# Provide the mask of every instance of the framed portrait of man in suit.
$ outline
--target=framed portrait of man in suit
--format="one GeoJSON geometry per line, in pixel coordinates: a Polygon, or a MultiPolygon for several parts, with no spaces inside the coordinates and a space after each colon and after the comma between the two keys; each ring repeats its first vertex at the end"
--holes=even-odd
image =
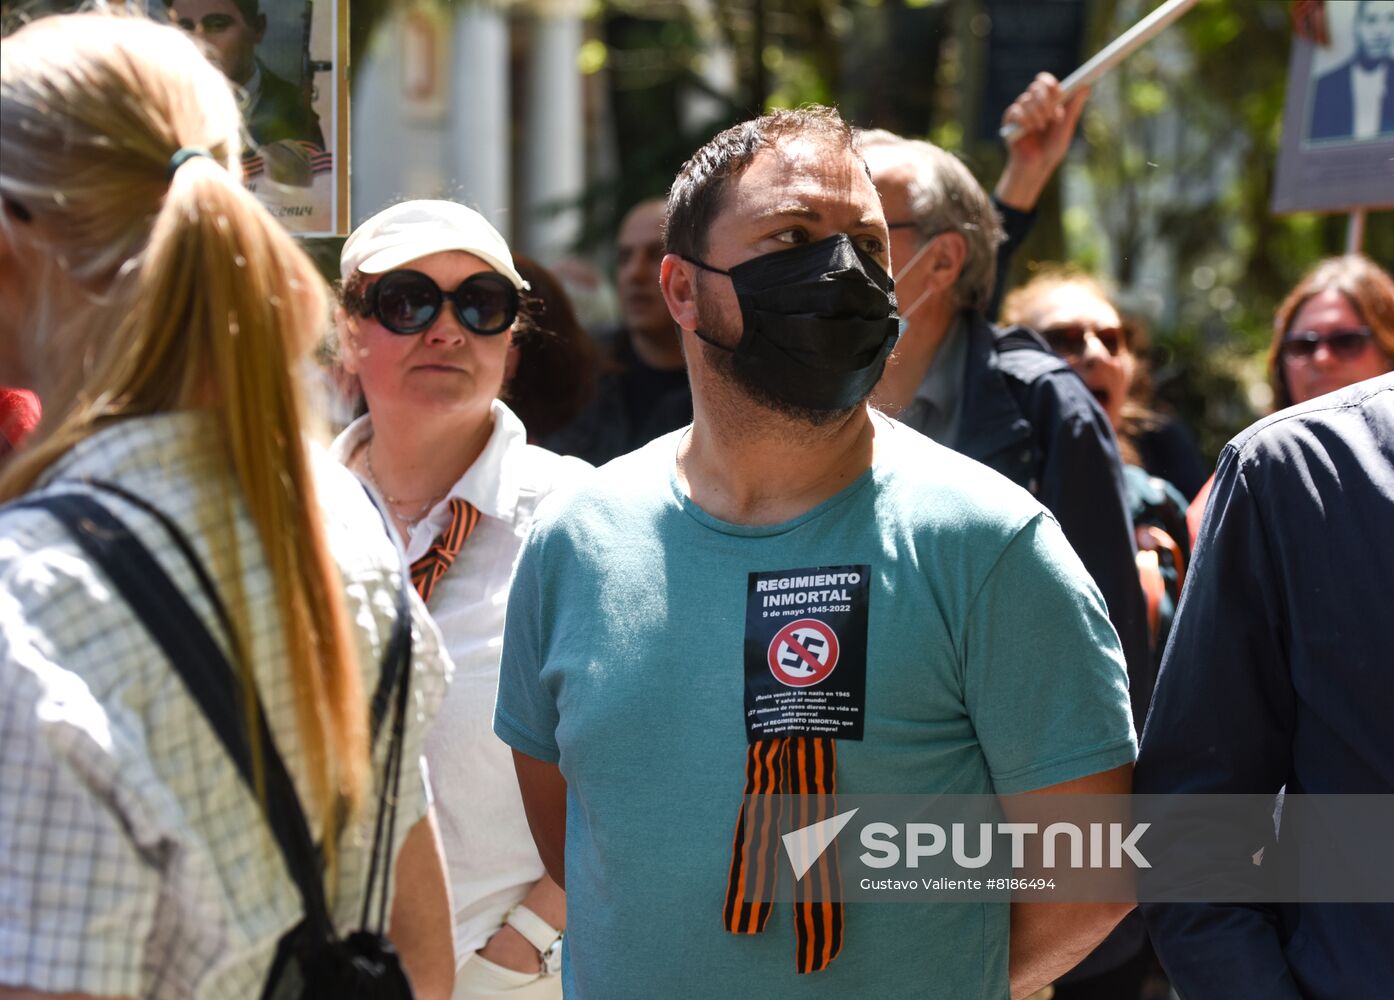
{"type": "Polygon", "coordinates": [[[1318,211],[1341,212],[1394,207],[1394,0],[1345,0],[1325,5],[1330,44],[1317,45],[1303,38],[1295,39],[1291,61],[1273,203],[1274,212],[1318,211]]]}
{"type": "Polygon", "coordinates": [[[344,235],[348,232],[347,137],[347,0],[146,0],[150,16],[166,18],[201,41],[209,55],[235,86],[244,121],[243,175],[248,188],[294,234],[308,236],[344,235]]]}

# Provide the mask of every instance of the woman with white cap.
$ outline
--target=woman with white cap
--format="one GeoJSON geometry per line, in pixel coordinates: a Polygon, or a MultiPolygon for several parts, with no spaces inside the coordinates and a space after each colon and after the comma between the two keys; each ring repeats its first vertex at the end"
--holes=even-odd
{"type": "Polygon", "coordinates": [[[519,324],[527,283],[516,270],[506,241],[479,213],[450,201],[418,200],[394,205],[365,222],[346,242],[341,258],[342,304],[338,322],[343,365],[359,379],[368,410],[335,441],[335,455],[381,494],[403,539],[415,582],[444,637],[457,671],[425,750],[445,849],[453,904],[457,962],[456,1000],[504,995],[529,1000],[560,998],[560,944],[565,921],[564,895],[545,873],[529,832],[509,750],[491,731],[508,588],[515,562],[539,501],[558,486],[584,475],[590,466],[528,444],[522,423],[498,398],[504,383],[510,342],[519,324]]]}

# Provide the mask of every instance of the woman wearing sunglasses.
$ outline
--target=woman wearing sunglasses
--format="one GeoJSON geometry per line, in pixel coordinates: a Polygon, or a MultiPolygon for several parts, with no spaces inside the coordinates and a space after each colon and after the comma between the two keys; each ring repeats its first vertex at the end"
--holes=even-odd
{"type": "Polygon", "coordinates": [[[1204,468],[1195,446],[1180,427],[1150,409],[1151,383],[1147,369],[1145,332],[1134,323],[1125,322],[1100,283],[1088,275],[1068,269],[1047,270],[1005,297],[1002,310],[1003,321],[1033,327],[1074,367],[1103,408],[1116,435],[1123,464],[1124,489],[1134,526],[1139,574],[1147,605],[1154,660],[1159,663],[1190,557],[1190,535],[1185,520],[1187,498],[1171,478],[1179,472],[1189,488],[1198,489],[1204,483],[1204,468]]]}
{"type": "Polygon", "coordinates": [[[561,889],[546,876],[528,828],[509,750],[491,730],[509,580],[537,504],[553,489],[586,473],[590,466],[528,444],[523,424],[499,398],[527,287],[501,235],[477,212],[452,202],[420,200],[394,205],[365,222],[346,242],[341,257],[343,290],[338,322],[343,363],[358,379],[368,411],[339,435],[335,454],[383,497],[401,535],[416,583],[444,637],[457,671],[436,724],[427,738],[426,756],[444,843],[453,902],[457,961],[456,1000],[503,996],[527,1000],[555,1000],[561,996],[559,964],[566,909],[561,889]]]}
{"type": "MultiPolygon", "coordinates": [[[[1268,371],[1275,412],[1394,369],[1394,278],[1361,254],[1327,258],[1311,269],[1288,294],[1275,313],[1274,336],[1268,357],[1268,371]]],[[[1193,543],[1201,525],[1212,482],[1208,480],[1187,511],[1193,543]]]]}
{"type": "Polygon", "coordinates": [[[44,417],[0,478],[0,752],[0,995],[228,999],[260,996],[282,940],[305,916],[319,856],[327,862],[317,912],[344,934],[379,920],[362,909],[383,855],[373,853],[380,791],[395,787],[395,834],[384,834],[403,893],[391,902],[389,932],[421,997],[449,997],[453,970],[445,877],[419,756],[426,723],[444,693],[447,667],[438,635],[417,601],[415,629],[398,630],[401,564],[379,513],[354,479],[308,441],[311,422],[297,375],[324,326],[329,293],[308,257],[245,188],[240,175],[241,114],[225,77],[184,33],[142,17],[87,14],[41,18],[5,39],[0,72],[0,383],[36,389],[44,417]],[[394,635],[411,649],[410,683],[386,732],[373,740],[369,709],[394,635]],[[305,852],[281,851],[294,813],[305,852]]]}
{"type": "Polygon", "coordinates": [[[1136,322],[1125,321],[1101,284],[1089,275],[1067,268],[1044,270],[1025,285],[1007,294],[1001,314],[1005,322],[1025,325],[1040,332],[1051,348],[1072,364],[1103,409],[1116,433],[1123,461],[1164,480],[1189,497],[1201,487],[1208,473],[1196,447],[1181,425],[1151,409],[1152,386],[1146,358],[1148,347],[1146,333],[1136,322]]]}
{"type": "Polygon", "coordinates": [[[1006,297],[1002,310],[1004,321],[1033,327],[1074,367],[1103,408],[1117,437],[1123,464],[1124,489],[1134,526],[1139,574],[1146,599],[1154,660],[1159,663],[1190,556],[1190,538],[1185,519],[1186,497],[1168,475],[1178,469],[1196,489],[1205,481],[1200,456],[1184,431],[1149,408],[1151,388],[1145,355],[1145,334],[1137,324],[1125,322],[1098,280],[1076,271],[1046,271],[1006,297]]]}
{"type": "Polygon", "coordinates": [[[1275,411],[1394,370],[1394,278],[1360,254],[1324,259],[1303,277],[1277,309],[1268,369],[1275,411]]]}

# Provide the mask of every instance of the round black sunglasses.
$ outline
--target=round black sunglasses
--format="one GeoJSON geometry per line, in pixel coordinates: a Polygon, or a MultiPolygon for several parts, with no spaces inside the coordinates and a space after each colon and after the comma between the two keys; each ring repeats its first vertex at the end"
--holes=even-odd
{"type": "Polygon", "coordinates": [[[452,291],[443,290],[432,278],[421,272],[407,269],[388,272],[370,286],[357,305],[360,315],[373,316],[386,330],[399,335],[413,335],[425,331],[434,323],[447,299],[451,302],[457,321],[476,334],[490,336],[500,334],[513,325],[519,310],[519,292],[509,279],[495,272],[480,272],[465,279],[452,291]]]}

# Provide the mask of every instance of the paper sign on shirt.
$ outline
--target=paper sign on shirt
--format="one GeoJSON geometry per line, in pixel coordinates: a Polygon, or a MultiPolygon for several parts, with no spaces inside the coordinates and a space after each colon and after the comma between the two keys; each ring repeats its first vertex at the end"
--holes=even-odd
{"type": "Polygon", "coordinates": [[[744,651],[746,728],[749,742],[780,736],[811,736],[862,740],[865,702],[870,566],[846,565],[749,573],[744,651]]]}

